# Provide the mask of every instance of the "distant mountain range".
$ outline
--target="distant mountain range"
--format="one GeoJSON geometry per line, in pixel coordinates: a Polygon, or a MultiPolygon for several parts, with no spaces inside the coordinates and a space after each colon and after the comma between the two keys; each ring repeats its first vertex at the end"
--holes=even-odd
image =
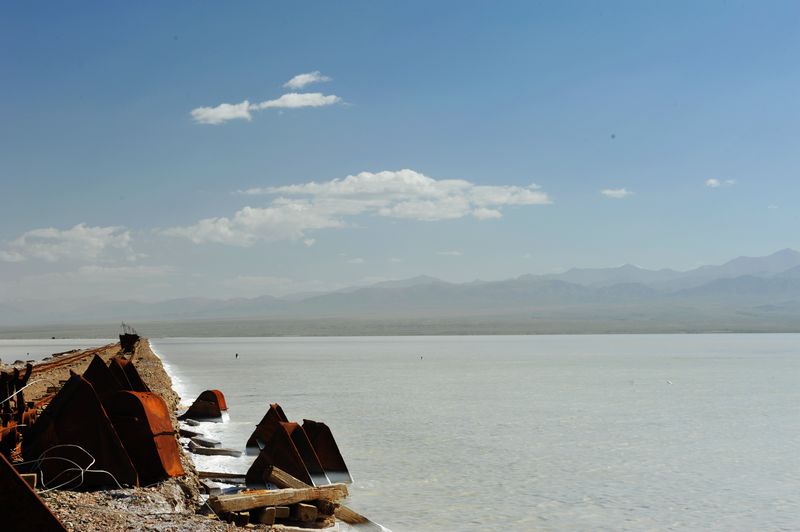
{"type": "MultiPolygon", "coordinates": [[[[414,323],[493,323],[499,332],[633,332],[739,330],[768,331],[800,331],[800,251],[785,249],[764,257],[739,257],[721,265],[705,266],[683,272],[666,269],[649,271],[632,265],[597,269],[572,269],[561,274],[527,275],[508,280],[457,284],[426,276],[350,288],[329,293],[299,295],[280,298],[265,296],[224,300],[189,298],[150,303],[130,301],[106,302],[43,302],[32,301],[0,304],[0,323],[9,326],[38,323],[145,322],[204,320],[249,320],[253,322],[275,320],[354,320],[414,323]]],[[[465,332],[454,325],[453,332],[465,332]]]]}

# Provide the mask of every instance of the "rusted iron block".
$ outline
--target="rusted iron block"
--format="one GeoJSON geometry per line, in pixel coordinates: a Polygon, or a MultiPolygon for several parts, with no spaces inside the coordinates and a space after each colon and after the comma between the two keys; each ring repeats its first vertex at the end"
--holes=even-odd
{"type": "Polygon", "coordinates": [[[20,476],[4,456],[0,456],[0,527],[4,530],[10,530],[22,532],[58,532],[66,530],[64,526],[43,502],[32,488],[20,476]]]}
{"type": "Polygon", "coordinates": [[[139,334],[125,333],[119,335],[120,343],[122,352],[127,353],[133,353],[138,342],[140,338],[139,334]]]}
{"type": "Polygon", "coordinates": [[[197,420],[217,421],[222,419],[222,412],[227,410],[227,407],[224,396],[220,390],[207,390],[202,392],[186,412],[178,418],[182,420],[190,418],[197,420]]]}
{"type": "Polygon", "coordinates": [[[289,421],[279,404],[273,402],[269,407],[266,413],[262,419],[257,425],[246,444],[246,450],[248,454],[258,454],[261,450],[271,438],[273,434],[280,426],[280,422],[287,422],[289,421]]]}
{"type": "Polygon", "coordinates": [[[167,406],[161,397],[154,393],[144,392],[118,391],[106,400],[108,414],[132,461],[142,484],[148,485],[169,477],[181,476],[185,474],[180,459],[180,451],[167,406]]]}
{"type": "Polygon", "coordinates": [[[15,451],[19,442],[19,430],[15,421],[8,421],[5,426],[0,426],[0,455],[10,458],[12,451],[15,451]]]}
{"type": "Polygon", "coordinates": [[[249,486],[263,487],[269,484],[269,475],[273,466],[277,467],[309,485],[316,486],[331,484],[300,424],[289,422],[280,422],[246,474],[246,481],[249,486]]]}
{"type": "Polygon", "coordinates": [[[352,483],[352,478],[345,462],[330,429],[325,423],[304,419],[302,426],[326,474],[332,483],[352,483]]]}
{"type": "Polygon", "coordinates": [[[39,461],[32,464],[28,469],[41,472],[40,480],[45,488],[60,485],[85,488],[116,487],[117,483],[124,485],[139,486],[137,473],[125,448],[92,386],[88,381],[73,373],[62,389],[52,400],[27,433],[21,450],[25,461],[39,461]],[[92,467],[82,474],[80,470],[76,471],[76,464],[82,468],[92,467]]]}
{"type": "Polygon", "coordinates": [[[149,387],[145,384],[132,362],[122,356],[115,356],[109,362],[109,368],[124,390],[139,392],[150,392],[149,387]]]}

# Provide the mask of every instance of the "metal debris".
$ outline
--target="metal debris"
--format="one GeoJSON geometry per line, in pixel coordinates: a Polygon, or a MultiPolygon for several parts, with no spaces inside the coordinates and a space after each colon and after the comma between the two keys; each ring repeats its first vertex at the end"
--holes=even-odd
{"type": "Polygon", "coordinates": [[[227,406],[224,396],[220,390],[207,390],[202,392],[186,412],[177,418],[183,420],[189,419],[207,421],[218,421],[222,419],[222,412],[227,410],[227,406]]]}

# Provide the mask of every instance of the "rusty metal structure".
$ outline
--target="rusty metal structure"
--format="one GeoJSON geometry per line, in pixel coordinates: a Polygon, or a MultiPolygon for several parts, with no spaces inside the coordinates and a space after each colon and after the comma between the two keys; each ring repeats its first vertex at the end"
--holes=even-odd
{"type": "Polygon", "coordinates": [[[304,419],[302,426],[324,470],[326,475],[332,483],[352,483],[352,478],[341,453],[330,429],[325,423],[304,419]]]}
{"type": "Polygon", "coordinates": [[[24,391],[33,370],[32,364],[27,364],[23,373],[16,367],[13,371],[0,373],[0,424],[0,453],[10,458],[12,454],[18,452],[21,441],[21,436],[36,419],[36,411],[27,404],[24,397],[24,391]]]}
{"type": "Polygon", "coordinates": [[[109,363],[109,369],[123,390],[142,392],[150,392],[150,390],[144,382],[133,364],[130,360],[120,355],[112,358],[109,363]]]}
{"type": "Polygon", "coordinates": [[[191,419],[198,421],[220,421],[222,418],[222,412],[227,411],[227,405],[224,396],[220,390],[206,390],[202,392],[185,413],[179,416],[180,420],[191,419]]]}
{"type": "Polygon", "coordinates": [[[120,438],[106,413],[100,399],[89,381],[73,372],[69,379],[45,409],[26,435],[22,453],[25,460],[33,462],[29,469],[41,472],[42,484],[49,487],[53,486],[95,488],[124,485],[138,486],[138,474],[120,438]]]}
{"type": "MultiPolygon", "coordinates": [[[[258,448],[258,456],[247,472],[246,480],[249,485],[260,486],[267,484],[270,467],[274,466],[283,470],[310,485],[318,486],[330,484],[331,480],[303,426],[287,420],[286,416],[279,404],[271,404],[267,412],[255,429],[247,444],[247,449],[251,453],[258,448]]],[[[332,471],[339,473],[343,470],[349,480],[349,474],[340,453],[337,461],[332,449],[338,454],[338,448],[329,431],[314,425],[314,433],[322,448],[326,453],[332,471]]]]}
{"type": "Polygon", "coordinates": [[[36,493],[19,475],[5,456],[0,455],[0,529],[21,532],[63,532],[67,529],[50,510],[36,493]]]}
{"type": "Polygon", "coordinates": [[[246,450],[248,454],[258,454],[265,446],[272,436],[277,427],[280,422],[287,422],[289,421],[282,408],[277,403],[269,404],[267,412],[262,419],[256,426],[255,430],[249,438],[246,444],[246,450]]]}
{"type": "Polygon", "coordinates": [[[134,353],[136,345],[140,339],[138,332],[133,327],[123,322],[121,326],[123,332],[119,336],[122,353],[134,353]]]}
{"type": "Polygon", "coordinates": [[[110,396],[105,402],[110,419],[125,447],[138,474],[141,484],[146,485],[171,477],[184,475],[184,470],[181,464],[179,448],[167,406],[161,397],[154,393],[146,392],[119,391],[110,396]]]}
{"type": "Polygon", "coordinates": [[[117,392],[124,390],[122,383],[120,383],[116,376],[106,364],[101,357],[95,354],[87,369],[83,372],[83,378],[87,380],[93,387],[95,391],[102,401],[117,392]]]}

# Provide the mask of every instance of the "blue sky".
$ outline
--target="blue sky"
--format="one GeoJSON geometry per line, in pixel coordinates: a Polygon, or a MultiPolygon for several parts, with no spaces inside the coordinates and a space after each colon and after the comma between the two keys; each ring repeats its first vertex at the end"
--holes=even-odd
{"type": "Polygon", "coordinates": [[[203,295],[219,297],[325,290],[351,284],[428,274],[451,280],[496,279],[573,267],[612,266],[624,263],[685,269],[742,255],[763,255],[784,247],[799,247],[800,89],[800,6],[795,2],[364,2],[4,3],[0,10],[0,300],[36,297],[117,297],[121,293],[146,299],[203,295]],[[238,105],[249,117],[207,124],[195,117],[230,117],[220,104],[238,105]],[[294,76],[316,72],[330,80],[285,86],[294,76]]]}

